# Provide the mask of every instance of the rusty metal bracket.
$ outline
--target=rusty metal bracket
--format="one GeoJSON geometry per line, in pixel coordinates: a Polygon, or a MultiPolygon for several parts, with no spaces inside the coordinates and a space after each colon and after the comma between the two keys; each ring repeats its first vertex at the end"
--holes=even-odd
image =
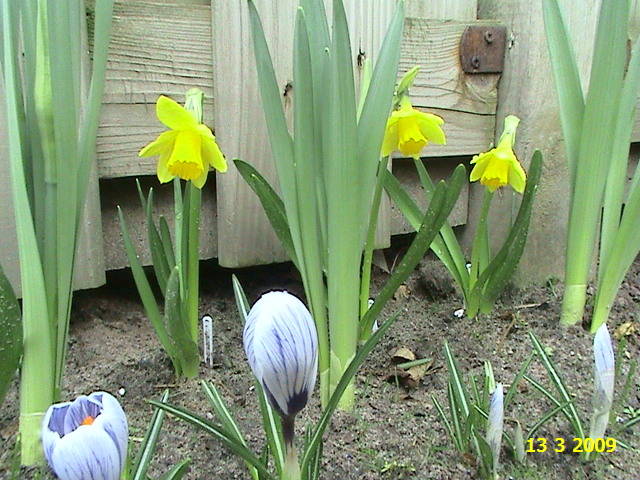
{"type": "Polygon", "coordinates": [[[462,70],[466,73],[499,73],[503,71],[505,50],[506,46],[506,27],[502,26],[489,26],[473,25],[467,27],[462,35],[460,43],[460,59],[462,70]]]}

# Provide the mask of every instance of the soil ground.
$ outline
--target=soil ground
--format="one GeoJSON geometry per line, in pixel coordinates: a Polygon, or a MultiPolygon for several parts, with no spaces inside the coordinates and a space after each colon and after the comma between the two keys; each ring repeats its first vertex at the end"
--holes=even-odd
{"type": "MultiPolygon", "coordinates": [[[[455,318],[453,313],[462,303],[433,262],[425,261],[386,308],[385,316],[400,311],[400,318],[357,374],[357,407],[353,413],[337,412],[326,435],[323,480],[413,479],[463,480],[477,478],[474,461],[455,452],[433,405],[432,394],[446,406],[446,371],[442,354],[443,340],[448,340],[462,368],[470,374],[482,375],[484,360],[491,360],[497,380],[509,385],[531,351],[530,330],[538,336],[557,363],[587,426],[591,411],[590,403],[593,390],[591,336],[580,326],[567,329],[558,325],[562,285],[551,281],[545,286],[505,292],[492,313],[473,320],[455,318]],[[434,360],[414,388],[408,389],[387,378],[395,371],[390,357],[398,347],[407,347],[418,357],[434,360]]],[[[117,395],[129,417],[132,448],[136,449],[153,412],[146,400],[157,399],[165,388],[171,388],[171,401],[214,419],[197,381],[174,382],[171,365],[160,346],[140,304],[128,271],[111,273],[106,288],[77,293],[73,310],[65,388],[65,399],[100,389],[117,395]]],[[[202,270],[201,313],[212,314],[215,324],[215,366],[211,369],[201,365],[200,378],[211,380],[221,391],[253,450],[259,451],[264,442],[251,374],[242,350],[242,329],[234,302],[229,271],[205,263],[202,270]]],[[[150,473],[157,476],[185,457],[193,459],[188,479],[248,479],[245,466],[213,440],[186,424],[167,418],[150,473]]],[[[517,466],[503,448],[501,477],[521,480],[583,479],[640,480],[640,453],[620,449],[584,465],[575,454],[531,453],[525,466],[517,466]]],[[[623,375],[618,376],[618,392],[632,359],[640,359],[640,263],[636,262],[626,279],[611,316],[610,329],[627,328],[625,352],[618,351],[623,375]]],[[[302,287],[291,264],[236,271],[252,303],[267,290],[285,288],[299,294],[302,287]]],[[[14,385],[0,411],[0,478],[9,478],[8,467],[17,429],[17,389],[14,385]]],[[[548,400],[523,381],[506,416],[530,427],[550,406],[548,400]]],[[[635,377],[628,400],[617,408],[613,435],[634,447],[640,446],[640,430],[617,433],[618,424],[640,409],[640,385],[635,377]]],[[[574,437],[564,417],[556,417],[536,435],[547,438],[574,437]]],[[[318,417],[319,407],[316,397],[306,409],[299,424],[318,417]]],[[[529,374],[549,385],[543,366],[534,362],[529,374]]],[[[30,471],[20,473],[20,478],[48,478],[46,474],[30,471]]],[[[388,275],[376,270],[376,288],[380,288],[388,275]]],[[[507,422],[506,430],[511,431],[514,423],[507,422]]]]}

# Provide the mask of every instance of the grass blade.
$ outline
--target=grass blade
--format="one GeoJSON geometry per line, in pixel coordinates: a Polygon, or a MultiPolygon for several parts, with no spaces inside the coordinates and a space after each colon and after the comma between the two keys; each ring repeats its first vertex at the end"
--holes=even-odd
{"type": "Polygon", "coordinates": [[[573,426],[576,436],[583,438],[584,433],[581,421],[578,413],[573,403],[572,396],[568,391],[563,381],[546,352],[544,347],[533,333],[529,332],[530,338],[539,357],[558,393],[562,401],[569,404],[563,411],[573,426]]]}
{"type": "MultiPolygon", "coordinates": [[[[258,396],[263,422],[263,426],[265,430],[270,451],[273,456],[275,464],[279,474],[281,475],[285,460],[285,452],[280,417],[276,415],[267,399],[261,384],[256,380],[255,385],[255,389],[258,396]]],[[[247,315],[250,309],[250,306],[244,291],[239,281],[235,275],[232,275],[232,283],[237,307],[244,324],[247,315]]]]}
{"type": "Polygon", "coordinates": [[[516,392],[517,392],[517,388],[521,380],[523,379],[535,357],[535,353],[531,353],[527,359],[519,370],[506,393],[504,399],[504,408],[506,412],[506,410],[516,392]]]}
{"type": "Polygon", "coordinates": [[[172,271],[167,284],[164,312],[164,323],[170,338],[175,346],[176,355],[180,362],[182,374],[189,378],[195,377],[198,373],[199,359],[199,352],[198,347],[191,337],[188,319],[186,313],[186,306],[180,292],[180,274],[177,265],[172,271]]]}
{"type": "Polygon", "coordinates": [[[464,416],[464,422],[468,418],[470,413],[469,400],[469,396],[464,385],[456,359],[449,347],[448,342],[445,341],[444,346],[444,354],[449,374],[453,397],[455,401],[455,405],[459,405],[461,411],[464,416]]]}
{"type": "Polygon", "coordinates": [[[258,470],[268,480],[275,480],[257,456],[246,447],[233,438],[231,434],[219,426],[214,424],[206,419],[195,414],[183,408],[169,404],[165,404],[154,401],[150,401],[151,404],[192,425],[202,430],[217,440],[221,442],[224,446],[258,470]]]}
{"type": "MultiPolygon", "coordinates": [[[[136,457],[130,476],[131,480],[147,480],[147,472],[155,452],[157,442],[163,423],[165,414],[164,410],[156,408],[146,433],[140,449],[136,457]]],[[[162,404],[166,403],[169,397],[169,390],[165,389],[160,401],[162,404]]]]}
{"type": "Polygon", "coordinates": [[[451,439],[452,443],[457,446],[458,444],[457,439],[452,428],[451,424],[445,414],[441,404],[434,395],[431,395],[432,401],[451,439]]]}
{"type": "Polygon", "coordinates": [[[436,188],[431,202],[423,218],[421,226],[416,236],[398,266],[376,298],[373,304],[361,319],[360,338],[367,339],[374,322],[388,301],[393,295],[423,257],[435,237],[454,206],[463,184],[466,179],[466,169],[462,166],[458,166],[451,178],[449,188],[442,181],[436,188]]]}
{"type": "Polygon", "coordinates": [[[161,476],[158,480],[179,480],[183,478],[188,472],[191,461],[190,459],[183,460],[173,467],[167,472],[161,476]]]}
{"type": "MultiPolygon", "coordinates": [[[[223,428],[237,441],[246,447],[246,442],[236,423],[227,408],[223,400],[215,386],[212,382],[201,381],[201,386],[211,405],[217,417],[222,423],[223,428]]],[[[247,466],[251,477],[255,480],[259,480],[259,473],[251,464],[247,462],[247,466]]]]}

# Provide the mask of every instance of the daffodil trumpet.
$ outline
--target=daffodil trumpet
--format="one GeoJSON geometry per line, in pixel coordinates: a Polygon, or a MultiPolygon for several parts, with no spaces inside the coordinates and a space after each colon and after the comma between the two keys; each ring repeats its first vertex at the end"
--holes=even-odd
{"type": "Polygon", "coordinates": [[[143,209],[146,213],[149,244],[156,278],[165,300],[164,313],[161,314],[150,286],[131,241],[123,214],[119,210],[120,222],[127,254],[138,290],[147,314],[155,329],[159,339],[172,362],[177,377],[195,377],[198,371],[199,359],[198,345],[199,253],[199,232],[201,201],[201,189],[206,181],[210,165],[222,172],[226,171],[226,162],[210,129],[202,123],[203,93],[200,89],[190,89],[186,94],[184,108],[168,97],[159,96],[156,106],[156,112],[159,120],[170,129],[140,151],[141,156],[159,155],[157,171],[161,184],[173,180],[174,200],[174,235],[172,240],[166,220],[161,217],[157,223],[153,215],[153,188],[145,197],[139,184],[138,189],[143,209]]]}

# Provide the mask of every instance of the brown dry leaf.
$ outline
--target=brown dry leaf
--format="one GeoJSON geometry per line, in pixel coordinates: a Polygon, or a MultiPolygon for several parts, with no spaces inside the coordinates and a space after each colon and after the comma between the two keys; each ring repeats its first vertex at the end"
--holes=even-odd
{"type": "Polygon", "coordinates": [[[409,348],[405,347],[400,347],[393,352],[392,356],[391,354],[391,359],[394,364],[397,364],[416,360],[416,356],[409,348]]]}
{"type": "Polygon", "coordinates": [[[435,361],[431,360],[428,362],[405,369],[395,367],[385,379],[390,383],[396,383],[407,389],[414,389],[418,387],[423,377],[427,374],[433,373],[436,369],[433,366],[435,361]]]}
{"type": "Polygon", "coordinates": [[[616,328],[613,334],[614,338],[617,340],[625,336],[629,336],[634,334],[638,331],[637,326],[633,321],[629,321],[622,324],[616,328]]]}
{"type": "Polygon", "coordinates": [[[411,294],[411,290],[410,289],[406,284],[401,284],[398,288],[394,294],[393,298],[395,300],[408,298],[411,294]]]}

